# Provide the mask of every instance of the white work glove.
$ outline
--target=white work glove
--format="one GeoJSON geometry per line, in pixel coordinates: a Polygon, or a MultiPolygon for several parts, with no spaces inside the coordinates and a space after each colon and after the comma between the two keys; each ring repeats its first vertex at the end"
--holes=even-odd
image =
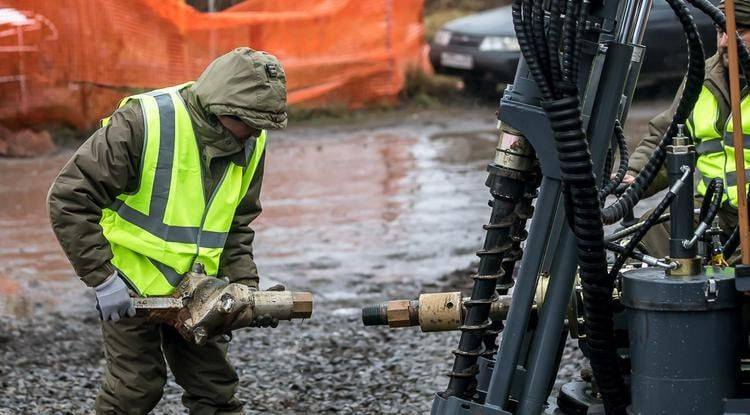
{"type": "Polygon", "coordinates": [[[133,317],[135,314],[135,310],[128,292],[128,288],[116,272],[115,272],[102,283],[94,288],[97,299],[97,308],[100,312],[101,319],[105,321],[110,320],[117,321],[121,318],[128,317],[133,317]]]}

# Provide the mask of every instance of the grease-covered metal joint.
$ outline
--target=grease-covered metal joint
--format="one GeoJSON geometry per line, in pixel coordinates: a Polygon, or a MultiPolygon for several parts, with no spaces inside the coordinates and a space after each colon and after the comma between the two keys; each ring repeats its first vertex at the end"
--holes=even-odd
{"type": "Polygon", "coordinates": [[[180,283],[171,297],[160,297],[138,298],[132,300],[134,307],[141,312],[145,311],[149,319],[173,325],[187,339],[200,345],[212,337],[228,333],[233,330],[252,326],[258,316],[267,316],[276,320],[306,319],[312,315],[313,301],[312,294],[308,292],[276,291],[259,291],[242,284],[228,282],[218,278],[191,272],[180,283]]]}
{"type": "MultiPolygon", "coordinates": [[[[464,302],[469,301],[469,297],[463,297],[460,292],[421,294],[418,300],[396,300],[374,305],[367,306],[362,309],[362,319],[365,326],[386,325],[392,328],[419,326],[422,332],[437,332],[458,330],[463,323],[466,311],[464,302]]],[[[499,296],[491,305],[490,314],[491,319],[504,319],[507,315],[511,299],[510,295],[499,296]]]]}

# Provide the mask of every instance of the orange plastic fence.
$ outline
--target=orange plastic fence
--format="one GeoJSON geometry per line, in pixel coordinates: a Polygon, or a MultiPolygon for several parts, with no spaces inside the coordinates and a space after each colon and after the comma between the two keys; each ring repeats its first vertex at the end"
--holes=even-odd
{"type": "Polygon", "coordinates": [[[79,128],[87,128],[112,111],[119,98],[134,91],[161,87],[196,78],[211,60],[235,47],[244,45],[273,53],[280,59],[287,73],[289,103],[310,106],[340,106],[357,107],[394,98],[403,86],[405,70],[418,64],[423,41],[422,0],[248,0],[218,13],[203,13],[178,0],[0,0],[0,123],[10,127],[33,126],[42,123],[66,123],[79,128]]]}

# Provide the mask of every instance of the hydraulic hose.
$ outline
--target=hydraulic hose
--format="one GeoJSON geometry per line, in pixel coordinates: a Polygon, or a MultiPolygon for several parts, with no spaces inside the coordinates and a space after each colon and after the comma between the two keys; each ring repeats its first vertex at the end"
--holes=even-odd
{"type": "Polygon", "coordinates": [[[634,182],[620,198],[602,211],[603,220],[605,224],[612,224],[622,219],[640,200],[644,193],[651,184],[664,163],[666,156],[666,147],[671,144],[672,138],[678,133],[678,125],[683,124],[691,112],[699,96],[705,75],[704,52],[698,30],[686,5],[682,0],[667,0],[682,25],[686,35],[688,48],[688,69],[684,89],[671,123],[643,170],[639,173],[634,182]]]}
{"type": "Polygon", "coordinates": [[[542,96],[547,96],[551,95],[551,91],[545,75],[541,66],[541,60],[536,53],[532,53],[536,48],[534,42],[535,36],[543,36],[544,32],[535,33],[529,23],[528,27],[524,22],[530,22],[532,17],[532,7],[531,0],[517,0],[513,2],[512,11],[512,15],[514,26],[520,28],[515,30],[519,46],[525,59],[530,72],[532,75],[542,96]]]}
{"type": "Polygon", "coordinates": [[[682,243],[683,247],[690,248],[697,242],[710,227],[720,208],[723,198],[723,180],[719,178],[713,178],[708,185],[700,210],[699,219],[699,224],[690,240],[684,240],[682,243]]]}
{"type": "Polygon", "coordinates": [[[616,278],[620,270],[629,256],[631,256],[633,251],[648,231],[652,227],[656,224],[659,218],[669,207],[679,190],[690,177],[691,167],[687,166],[682,166],[683,175],[668,191],[654,210],[625,246],[624,252],[621,252],[621,255],[617,257],[610,271],[610,277],[616,278]]]}
{"type": "MultiPolygon", "coordinates": [[[[615,174],[615,177],[608,181],[608,182],[599,192],[599,197],[602,204],[605,198],[615,190],[622,182],[628,168],[629,154],[626,140],[620,121],[616,120],[615,122],[614,131],[620,158],[618,170],[615,174]]],[[[609,168],[605,168],[605,174],[610,171],[611,167],[609,168]]]]}
{"type": "MultiPolygon", "coordinates": [[[[576,46],[572,53],[571,78],[576,83],[578,79],[579,63],[580,65],[581,46],[583,42],[584,24],[578,24],[576,29],[574,46],[576,46]]],[[[590,5],[590,0],[584,0],[582,1],[575,1],[573,2],[575,6],[574,13],[577,22],[585,22],[588,17],[588,13],[590,5]]]]}
{"type": "Polygon", "coordinates": [[[534,46],[538,56],[543,74],[548,84],[553,85],[552,80],[552,73],[549,53],[546,40],[544,36],[545,29],[544,26],[544,9],[541,1],[532,1],[531,13],[532,17],[531,24],[531,31],[534,35],[534,46]]]}
{"type": "Polygon", "coordinates": [[[740,241],[739,234],[739,226],[735,226],[730,236],[727,240],[725,244],[722,253],[723,257],[728,260],[735,252],[738,246],[740,241]]]}
{"type": "MultiPolygon", "coordinates": [[[[605,236],[605,242],[611,242],[616,241],[630,235],[634,233],[646,223],[642,221],[615,232],[609,235],[605,236]]],[[[670,220],[670,213],[665,213],[659,217],[654,225],[666,222],[670,220]]]]}
{"type": "Polygon", "coordinates": [[[552,0],[550,3],[550,15],[548,37],[548,53],[551,59],[550,60],[552,79],[553,84],[558,84],[563,81],[562,72],[562,66],[559,59],[560,51],[560,40],[562,32],[564,20],[561,17],[562,8],[565,4],[565,0],[552,0]]]}
{"type": "Polygon", "coordinates": [[[718,210],[723,194],[723,180],[719,178],[713,178],[708,184],[699,213],[699,220],[703,221],[708,217],[710,223],[718,210]],[[714,195],[717,194],[718,189],[718,199],[715,200],[714,195]],[[714,212],[710,212],[713,208],[714,212]]]}
{"type": "Polygon", "coordinates": [[[607,414],[624,414],[629,397],[621,374],[614,343],[612,291],[614,286],[614,280],[608,276],[603,239],[603,226],[596,183],[587,138],[582,125],[578,95],[558,100],[543,102],[543,107],[550,121],[555,139],[560,162],[562,180],[568,187],[565,197],[573,213],[571,226],[576,237],[581,280],[583,287],[586,327],[589,356],[596,380],[604,399],[607,414]]]}
{"type": "MultiPolygon", "coordinates": [[[[667,263],[657,258],[638,252],[634,251],[630,252],[628,256],[651,266],[657,266],[662,268],[669,269],[674,268],[676,264],[667,263]]],[[[626,249],[624,246],[610,242],[606,242],[605,246],[607,250],[615,252],[621,254],[626,254],[626,249]]]]}

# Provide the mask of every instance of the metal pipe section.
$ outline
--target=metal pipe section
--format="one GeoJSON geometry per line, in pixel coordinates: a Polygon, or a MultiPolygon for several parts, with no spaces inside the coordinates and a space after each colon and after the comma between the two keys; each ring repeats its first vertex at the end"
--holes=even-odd
{"type": "Polygon", "coordinates": [[[487,394],[486,403],[502,408],[507,403],[514,373],[518,362],[524,335],[527,329],[543,255],[547,247],[545,241],[549,240],[549,233],[554,221],[561,192],[561,180],[544,177],[541,184],[536,210],[530,226],[529,240],[535,242],[527,244],[517,275],[513,296],[513,301],[509,309],[504,330],[487,394]]]}
{"type": "Polygon", "coordinates": [[[627,43],[634,45],[639,45],[642,43],[648,21],[653,4],[653,0],[640,0],[639,8],[637,16],[627,43]]]}
{"type": "Polygon", "coordinates": [[[616,38],[615,40],[620,43],[629,43],[633,35],[632,31],[638,18],[640,6],[646,0],[626,0],[623,5],[623,8],[621,12],[622,20],[617,32],[616,38]]]}
{"type": "Polygon", "coordinates": [[[617,35],[615,40],[619,43],[626,44],[640,45],[643,39],[647,23],[654,0],[627,0],[622,11],[623,15],[623,20],[618,28],[617,35]]]}
{"type": "MultiPolygon", "coordinates": [[[[435,293],[421,294],[418,300],[396,300],[385,303],[364,307],[362,317],[365,326],[387,325],[392,328],[419,326],[422,332],[437,332],[458,330],[465,318],[465,311],[464,302],[469,301],[469,297],[462,297],[461,292],[450,292],[446,293],[435,293]]],[[[504,295],[499,297],[492,304],[490,310],[490,317],[494,320],[502,321],[506,317],[511,301],[511,295],[504,295]]]]}

